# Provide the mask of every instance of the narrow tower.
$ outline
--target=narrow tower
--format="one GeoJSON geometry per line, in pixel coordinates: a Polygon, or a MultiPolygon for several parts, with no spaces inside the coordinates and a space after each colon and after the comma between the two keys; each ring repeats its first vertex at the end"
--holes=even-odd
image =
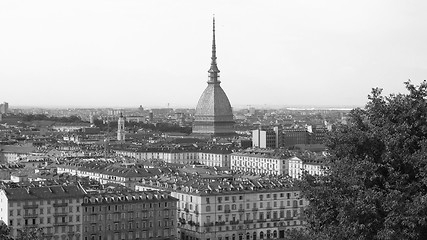
{"type": "Polygon", "coordinates": [[[211,65],[208,71],[209,74],[208,85],[202,94],[199,100],[196,108],[195,119],[193,126],[193,134],[205,135],[222,136],[234,135],[235,133],[233,127],[234,123],[231,105],[227,96],[220,85],[219,74],[220,72],[217,65],[217,63],[215,33],[215,18],[213,18],[213,35],[212,46],[211,65]]]}
{"type": "Polygon", "coordinates": [[[120,115],[120,116],[118,120],[118,125],[117,136],[117,140],[123,142],[125,141],[125,120],[121,112],[120,115]]]}

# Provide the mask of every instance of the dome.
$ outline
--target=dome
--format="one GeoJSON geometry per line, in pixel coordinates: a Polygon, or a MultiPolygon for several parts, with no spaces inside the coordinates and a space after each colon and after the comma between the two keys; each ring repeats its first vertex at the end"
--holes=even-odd
{"type": "Polygon", "coordinates": [[[227,96],[217,81],[216,83],[209,83],[208,85],[202,94],[199,100],[196,108],[194,125],[193,126],[193,133],[196,134],[221,135],[234,135],[235,133],[233,127],[234,123],[232,110],[231,105],[227,96]]]}
{"type": "Polygon", "coordinates": [[[224,120],[233,121],[233,115],[231,105],[227,96],[219,84],[208,84],[207,88],[205,89],[200,98],[197,105],[195,114],[196,118],[203,118],[210,117],[215,118],[211,120],[220,120],[218,121],[224,120]]]}

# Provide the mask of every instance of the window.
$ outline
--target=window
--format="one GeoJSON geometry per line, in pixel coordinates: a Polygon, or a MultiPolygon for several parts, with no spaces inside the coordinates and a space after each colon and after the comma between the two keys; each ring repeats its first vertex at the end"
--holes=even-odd
{"type": "Polygon", "coordinates": [[[211,211],[211,207],[210,206],[206,206],[206,212],[210,212],[211,211]]]}
{"type": "Polygon", "coordinates": [[[222,205],[218,205],[218,211],[222,211],[222,205]]]}
{"type": "Polygon", "coordinates": [[[210,204],[210,201],[208,196],[206,199],[206,203],[209,204],[210,204]]]}

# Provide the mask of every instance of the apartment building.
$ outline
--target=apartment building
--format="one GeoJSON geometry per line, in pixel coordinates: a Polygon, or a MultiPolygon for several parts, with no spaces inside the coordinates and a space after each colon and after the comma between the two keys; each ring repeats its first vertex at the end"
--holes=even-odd
{"type": "Polygon", "coordinates": [[[286,167],[288,165],[287,161],[291,156],[282,152],[277,152],[273,150],[259,149],[248,149],[230,154],[231,168],[233,170],[245,172],[251,172],[257,174],[280,175],[285,175],[289,173],[286,167]]]}
{"type": "Polygon", "coordinates": [[[144,191],[151,189],[170,191],[171,195],[179,200],[178,207],[178,236],[183,240],[253,240],[270,238],[284,238],[286,232],[292,229],[299,229],[304,228],[305,223],[302,209],[307,206],[308,202],[300,196],[300,191],[291,187],[287,178],[279,178],[273,179],[269,178],[253,180],[243,179],[226,180],[222,181],[196,178],[171,176],[163,177],[146,179],[136,186],[136,190],[144,191]]]}
{"type": "Polygon", "coordinates": [[[211,150],[189,151],[170,150],[168,151],[140,151],[120,150],[116,150],[116,155],[130,157],[139,160],[162,160],[168,163],[188,164],[199,163],[209,166],[226,167],[230,167],[230,160],[229,155],[232,151],[216,149],[211,150]]]}
{"type": "Polygon", "coordinates": [[[176,214],[177,208],[177,199],[165,193],[154,191],[145,191],[147,192],[109,193],[101,193],[89,194],[85,197],[82,205],[83,211],[83,240],[114,240],[118,239],[122,240],[135,239],[175,239],[177,232],[176,214]]]}
{"type": "Polygon", "coordinates": [[[88,177],[95,180],[100,182],[101,184],[112,183],[119,184],[127,187],[133,189],[135,182],[139,181],[144,177],[149,176],[153,176],[163,171],[167,171],[167,169],[160,170],[156,168],[137,168],[133,167],[129,168],[117,166],[106,163],[77,162],[75,163],[70,163],[59,165],[57,167],[57,174],[67,173],[81,177],[88,177]]]}
{"type": "Polygon", "coordinates": [[[82,239],[82,212],[81,205],[86,192],[78,185],[72,186],[31,187],[23,188],[8,188],[0,190],[0,220],[4,221],[11,229],[12,236],[16,238],[21,230],[25,228],[42,228],[47,239],[61,239],[78,240],[82,239]]]}

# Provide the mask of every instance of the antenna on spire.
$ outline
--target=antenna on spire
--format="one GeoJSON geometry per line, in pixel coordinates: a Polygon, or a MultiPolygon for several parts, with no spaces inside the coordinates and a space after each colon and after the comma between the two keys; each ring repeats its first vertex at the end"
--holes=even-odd
{"type": "Polygon", "coordinates": [[[211,66],[208,72],[209,72],[209,79],[208,83],[220,83],[219,79],[219,68],[218,70],[216,59],[217,59],[216,54],[216,49],[215,30],[215,15],[213,15],[213,34],[212,47],[211,66]]]}

